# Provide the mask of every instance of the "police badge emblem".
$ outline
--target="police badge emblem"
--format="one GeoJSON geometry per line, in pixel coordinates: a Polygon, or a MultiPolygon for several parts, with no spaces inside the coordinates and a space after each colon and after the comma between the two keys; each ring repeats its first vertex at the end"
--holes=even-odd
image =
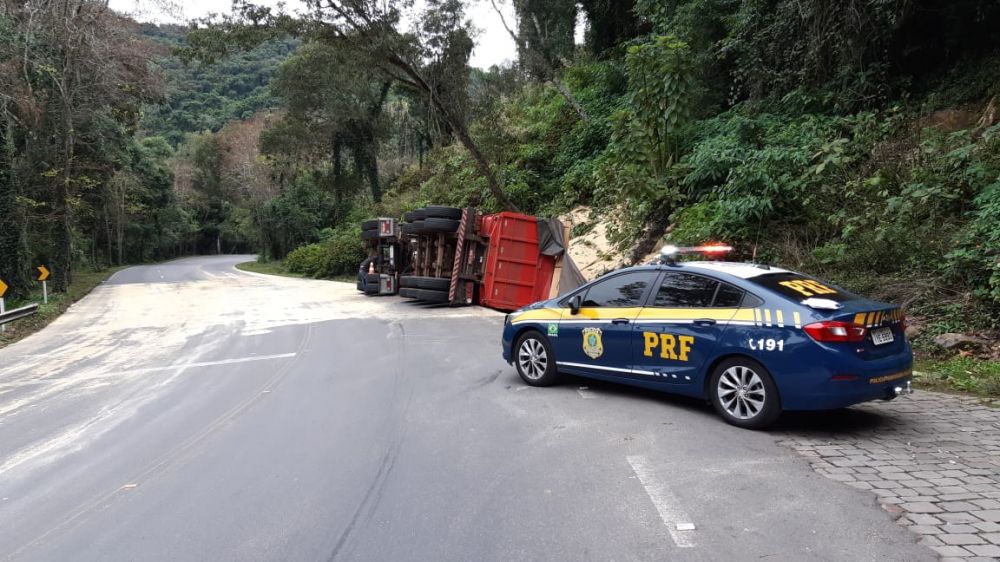
{"type": "Polygon", "coordinates": [[[593,359],[597,359],[603,355],[602,330],[599,328],[586,328],[582,330],[583,340],[583,350],[586,355],[593,359]]]}

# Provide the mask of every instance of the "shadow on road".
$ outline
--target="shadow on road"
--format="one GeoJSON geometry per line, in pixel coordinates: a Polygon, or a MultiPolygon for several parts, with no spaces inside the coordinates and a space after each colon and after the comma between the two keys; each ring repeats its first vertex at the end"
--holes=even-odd
{"type": "Polygon", "coordinates": [[[792,433],[803,436],[808,436],[846,434],[861,431],[868,431],[877,430],[895,423],[893,416],[887,416],[873,411],[853,408],[846,408],[841,410],[818,411],[785,412],[770,431],[777,433],[792,433]]]}

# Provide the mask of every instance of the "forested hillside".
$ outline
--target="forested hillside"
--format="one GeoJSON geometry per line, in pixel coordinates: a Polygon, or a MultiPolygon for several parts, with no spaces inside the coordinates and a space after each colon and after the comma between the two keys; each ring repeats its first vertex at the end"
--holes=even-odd
{"type": "Polygon", "coordinates": [[[189,252],[257,251],[265,260],[286,258],[300,272],[325,277],[350,272],[360,259],[356,224],[371,215],[394,215],[429,202],[556,215],[582,204],[613,220],[618,250],[637,259],[664,241],[685,244],[721,239],[738,247],[739,259],[755,258],[824,276],[867,294],[904,303],[928,335],[955,330],[990,332],[1000,323],[1000,39],[1000,3],[993,0],[922,1],[728,0],[513,0],[516,18],[502,22],[518,45],[518,61],[511,67],[478,70],[468,65],[475,38],[461,0],[429,0],[416,12],[401,1],[336,0],[310,3],[310,16],[294,17],[242,2],[231,17],[198,23],[186,36],[181,28],[140,27],[87,0],[58,0],[79,9],[66,36],[54,11],[41,19],[9,1],[0,12],[0,241],[0,275],[15,279],[40,260],[50,259],[65,276],[72,264],[92,265],[157,259],[189,252]],[[586,21],[585,43],[575,44],[575,25],[586,21]]]}
{"type": "Polygon", "coordinates": [[[142,24],[140,28],[141,35],[164,47],[164,54],[156,58],[153,64],[164,82],[162,102],[146,106],[140,126],[144,136],[161,136],[174,146],[180,145],[187,134],[219,130],[230,121],[251,119],[262,111],[277,107],[280,103],[271,92],[269,84],[281,64],[295,48],[296,42],[290,39],[272,41],[212,65],[186,65],[171,52],[184,43],[188,29],[183,26],[142,24]]]}

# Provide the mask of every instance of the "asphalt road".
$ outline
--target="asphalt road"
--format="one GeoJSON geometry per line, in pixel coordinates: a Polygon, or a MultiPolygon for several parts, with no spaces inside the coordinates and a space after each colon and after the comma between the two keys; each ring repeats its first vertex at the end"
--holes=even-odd
{"type": "Polygon", "coordinates": [[[701,403],[610,385],[576,380],[546,390],[526,387],[500,358],[501,314],[475,308],[426,308],[395,298],[365,298],[347,284],[268,277],[235,271],[239,256],[195,258],[121,271],[44,331],[0,352],[0,559],[31,560],[770,560],[932,560],[936,558],[876,505],[875,497],[816,475],[796,453],[776,444],[777,436],[728,427],[701,403]]]}

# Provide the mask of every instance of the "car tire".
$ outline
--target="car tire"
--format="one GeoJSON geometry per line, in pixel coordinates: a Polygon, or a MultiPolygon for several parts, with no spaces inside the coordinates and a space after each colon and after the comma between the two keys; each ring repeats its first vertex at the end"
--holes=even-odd
{"type": "Polygon", "coordinates": [[[429,290],[427,289],[409,288],[408,293],[411,298],[434,303],[445,303],[449,302],[449,295],[448,291],[429,290]]]}
{"type": "Polygon", "coordinates": [[[729,424],[746,429],[764,429],[776,421],[781,412],[780,396],[772,377],[765,367],[755,360],[745,357],[735,357],[721,362],[715,369],[710,377],[708,390],[712,404],[721,417],[729,424]]]}
{"type": "Polygon", "coordinates": [[[524,333],[517,338],[512,353],[516,370],[523,381],[530,386],[542,387],[556,384],[559,380],[559,376],[552,347],[547,338],[538,331],[531,330],[524,333]]]}
{"type": "Polygon", "coordinates": [[[379,220],[370,220],[361,222],[361,227],[362,231],[367,231],[378,230],[379,225],[379,220]]]}
{"type": "Polygon", "coordinates": [[[437,291],[448,291],[450,288],[450,279],[429,277],[405,276],[400,279],[400,286],[410,288],[425,289],[437,291]]]}
{"type": "Polygon", "coordinates": [[[457,231],[461,221],[451,219],[439,218],[431,218],[429,217],[423,221],[424,225],[424,230],[427,232],[439,232],[452,233],[457,231]]]}
{"type": "Polygon", "coordinates": [[[433,205],[424,208],[424,218],[433,218],[450,219],[457,220],[462,218],[462,209],[458,208],[433,205]]]}

